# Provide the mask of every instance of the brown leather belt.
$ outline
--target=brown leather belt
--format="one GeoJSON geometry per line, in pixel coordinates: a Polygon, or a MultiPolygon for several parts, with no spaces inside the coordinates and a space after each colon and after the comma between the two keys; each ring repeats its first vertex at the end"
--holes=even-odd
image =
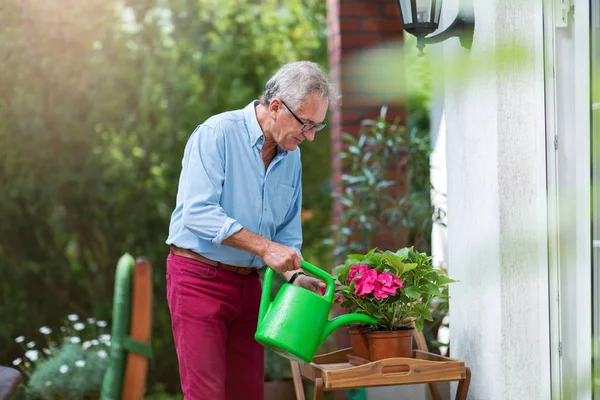
{"type": "Polygon", "coordinates": [[[222,263],[211,260],[191,250],[187,249],[180,248],[174,245],[170,245],[171,252],[176,255],[193,259],[212,266],[241,275],[248,275],[256,271],[256,268],[248,267],[240,267],[222,263]]]}

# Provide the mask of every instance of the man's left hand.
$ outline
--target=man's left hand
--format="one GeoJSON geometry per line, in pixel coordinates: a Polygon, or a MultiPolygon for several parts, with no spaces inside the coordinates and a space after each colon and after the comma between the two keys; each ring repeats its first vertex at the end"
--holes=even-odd
{"type": "Polygon", "coordinates": [[[321,293],[321,289],[326,287],[326,283],[323,281],[316,278],[305,275],[299,275],[294,282],[294,284],[314,292],[319,294],[321,293]]]}

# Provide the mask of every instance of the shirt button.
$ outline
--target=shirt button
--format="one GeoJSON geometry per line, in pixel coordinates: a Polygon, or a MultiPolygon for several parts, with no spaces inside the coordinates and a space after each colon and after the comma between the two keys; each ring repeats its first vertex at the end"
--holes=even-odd
{"type": "Polygon", "coordinates": [[[267,209],[265,206],[264,210],[266,211],[267,209]]]}

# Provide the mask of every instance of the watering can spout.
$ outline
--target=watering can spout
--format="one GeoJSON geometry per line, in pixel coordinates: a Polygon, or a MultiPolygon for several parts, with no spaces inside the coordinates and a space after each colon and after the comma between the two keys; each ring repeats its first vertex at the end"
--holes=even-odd
{"type": "Polygon", "coordinates": [[[358,314],[352,313],[354,314],[347,314],[339,316],[328,322],[325,328],[321,338],[321,343],[332,333],[337,329],[343,326],[358,323],[368,325],[366,324],[374,325],[377,323],[377,319],[370,317],[366,315],[358,314]]]}

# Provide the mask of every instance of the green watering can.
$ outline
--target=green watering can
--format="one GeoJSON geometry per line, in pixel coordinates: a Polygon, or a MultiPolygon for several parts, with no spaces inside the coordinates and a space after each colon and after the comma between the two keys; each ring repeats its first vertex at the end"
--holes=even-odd
{"type": "Polygon", "coordinates": [[[375,324],[377,319],[364,315],[355,313],[338,316],[332,320],[328,319],[333,301],[335,286],[332,276],[319,268],[302,260],[302,266],[305,271],[326,282],[327,286],[325,294],[321,296],[296,285],[284,283],[272,302],[270,298],[272,281],[274,270],[268,267],[265,272],[257,328],[255,339],[266,348],[290,360],[308,363],[312,360],[319,345],[336,329],[342,326],[354,323],[375,324]]]}

